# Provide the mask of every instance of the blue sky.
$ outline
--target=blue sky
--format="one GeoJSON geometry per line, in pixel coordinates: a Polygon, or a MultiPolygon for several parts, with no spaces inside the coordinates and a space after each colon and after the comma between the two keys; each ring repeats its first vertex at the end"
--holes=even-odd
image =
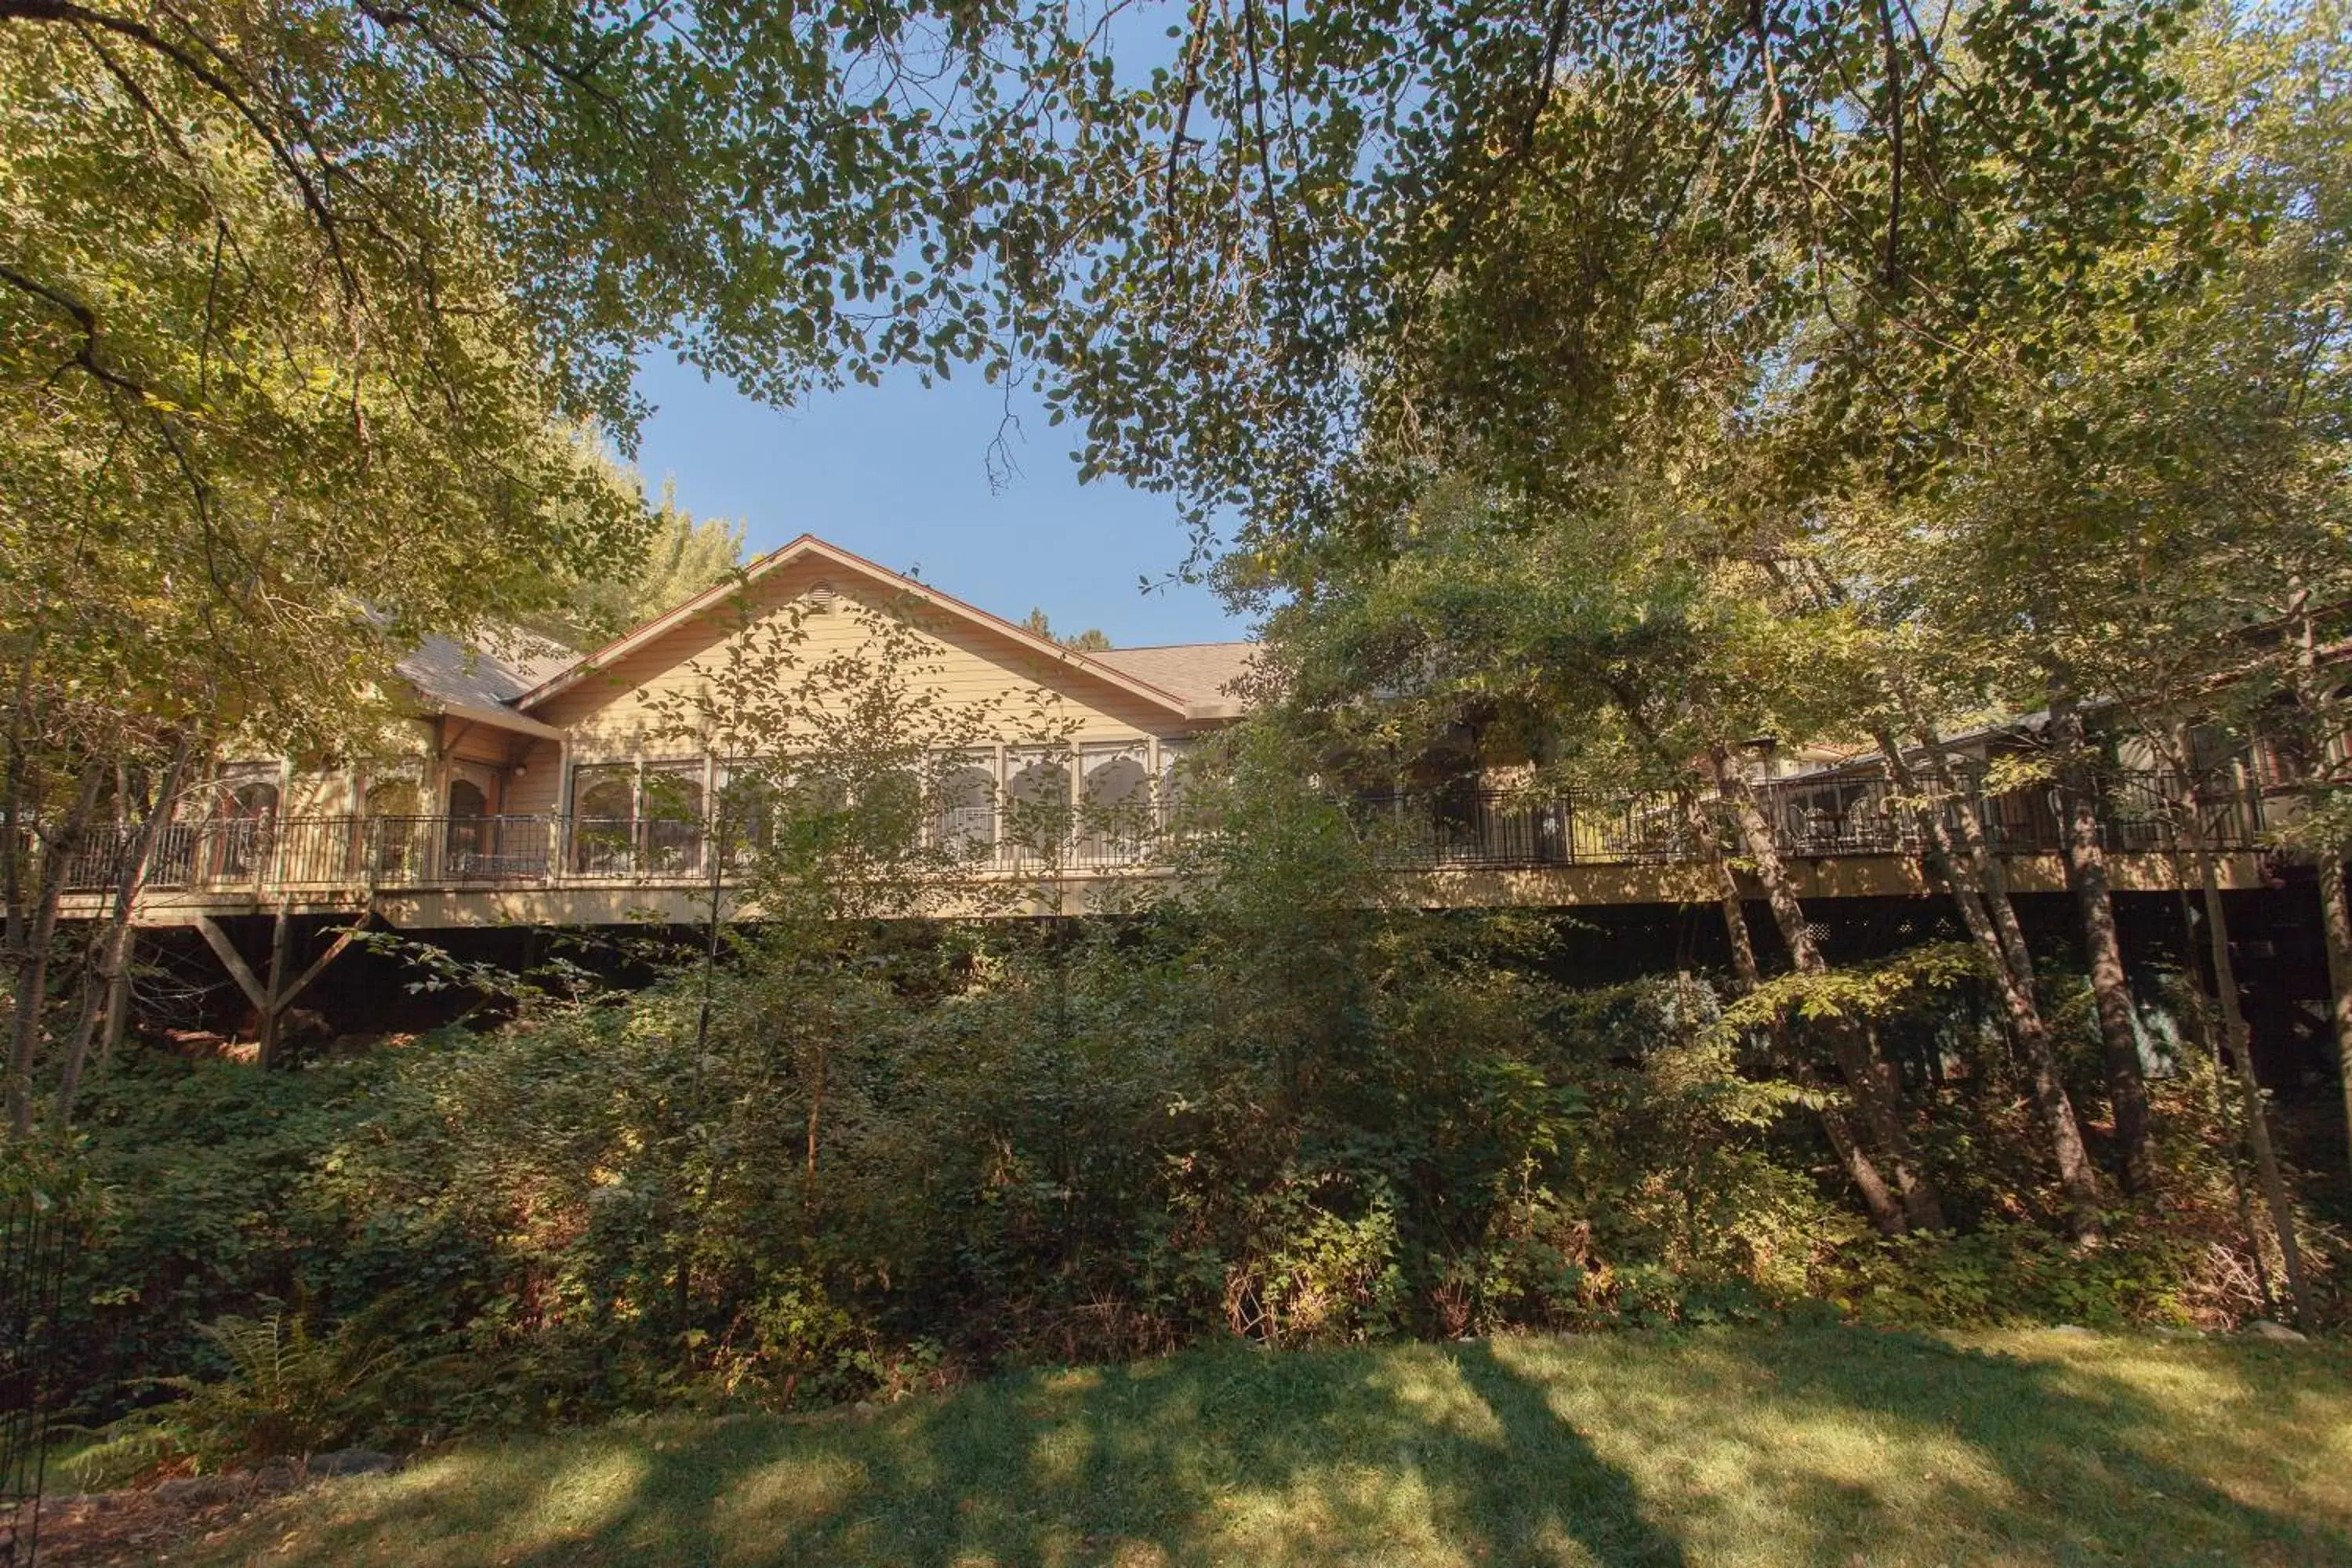
{"type": "Polygon", "coordinates": [[[1098,626],[1118,646],[1220,639],[1247,635],[1206,587],[1181,584],[1141,594],[1139,577],[1162,582],[1184,561],[1188,539],[1171,501],[1104,480],[1080,487],[1067,453],[1075,442],[1031,406],[1013,450],[1021,470],[999,489],[991,487],[987,452],[1003,414],[1002,390],[985,385],[976,373],[925,390],[911,376],[816,396],[800,409],[775,411],[667,360],[646,362],[639,388],[657,410],[644,428],[638,460],[650,493],[673,478],[678,502],[698,517],[723,516],[748,523],[748,550],[758,554],[807,531],[899,571],[917,566],[925,583],[1011,619],[1042,606],[1058,633],[1098,626]]]}

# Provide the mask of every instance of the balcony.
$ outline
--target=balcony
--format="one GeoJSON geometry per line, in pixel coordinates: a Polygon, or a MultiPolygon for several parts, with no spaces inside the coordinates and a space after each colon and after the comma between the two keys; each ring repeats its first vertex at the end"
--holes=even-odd
{"type": "MultiPolygon", "coordinates": [[[[1405,866],[1636,866],[1695,862],[1701,855],[1681,798],[1670,792],[1532,797],[1523,792],[1459,789],[1416,794],[1373,794],[1358,797],[1367,822],[1381,826],[1405,866]]],[[[1784,859],[1926,855],[1925,835],[1898,806],[1893,786],[1883,779],[1813,777],[1759,784],[1755,795],[1784,859]]],[[[2172,849],[2191,794],[2178,774],[2123,773],[2108,779],[2101,806],[2102,843],[2116,853],[2165,853],[2172,849]]],[[[1989,847],[2003,856],[2047,856],[2063,851],[2063,827],[2052,790],[2027,790],[1977,796],[1989,847]]],[[[2201,824],[2205,844],[2219,852],[2258,849],[2268,815],[2277,816],[2282,804],[2219,783],[2209,785],[2201,824]]],[[[1958,812],[1947,806],[1946,816],[1957,833],[1958,812]]],[[[1745,853],[1727,842],[1726,853],[1745,853]]]]}
{"type": "MultiPolygon", "coordinates": [[[[155,891],[236,893],[706,886],[710,879],[708,835],[699,821],[672,817],[342,816],[282,819],[242,817],[170,825],[163,830],[144,888],[155,891]]],[[[1692,863],[1701,857],[1682,803],[1669,792],[1553,796],[1465,787],[1431,793],[1359,795],[1351,805],[1366,839],[1397,868],[1629,867],[1692,863]]],[[[1757,792],[1783,858],[1920,857],[1927,847],[1882,779],[1866,778],[1778,780],[1757,792]]],[[[1146,823],[1082,824],[1051,842],[1014,832],[992,811],[950,811],[933,820],[934,843],[958,852],[960,869],[981,875],[1113,874],[1152,868],[1160,830],[1146,823]]],[[[2106,847],[2124,855],[2169,851],[2189,793],[2173,775],[2126,774],[2109,781],[2101,823],[2106,847]]],[[[2062,850],[2062,824],[2048,790],[1983,796],[1981,816],[1994,849],[2009,856],[2049,856],[2062,850]]],[[[2216,851],[2253,850],[2282,804],[2248,791],[2208,795],[2204,839],[2216,851]]],[[[124,828],[89,838],[68,865],[68,889],[98,894],[116,886],[136,834],[124,828]]],[[[731,844],[719,880],[732,885],[741,864],[731,844]]]]}

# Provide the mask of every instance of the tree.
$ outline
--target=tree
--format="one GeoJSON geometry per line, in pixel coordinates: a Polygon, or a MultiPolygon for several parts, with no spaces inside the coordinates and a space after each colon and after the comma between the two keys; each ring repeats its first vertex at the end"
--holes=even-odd
{"type": "MultiPolygon", "coordinates": [[[[700,679],[656,699],[656,732],[674,746],[723,760],[715,797],[702,800],[699,782],[678,781],[662,811],[695,824],[709,877],[704,1010],[698,1027],[709,1027],[709,998],[729,910],[756,911],[757,933],[733,939],[752,951],[767,984],[781,1055],[794,1065],[805,1115],[803,1183],[814,1212],[835,1045],[860,1035],[843,1022],[886,986],[866,937],[878,927],[928,914],[982,914],[1013,894],[1011,886],[974,876],[995,852],[994,838],[953,830],[953,812],[983,804],[992,821],[1010,808],[986,783],[982,802],[971,801],[970,760],[975,749],[993,743],[1009,719],[1009,693],[956,698],[938,680],[940,644],[922,630],[913,605],[852,602],[838,613],[855,618],[856,636],[834,644],[813,637],[805,603],[761,612],[747,593],[736,600],[737,631],[693,668],[700,679]]],[[[1067,750],[1066,720],[1041,708],[1020,740],[1067,750]]]]}
{"type": "Polygon", "coordinates": [[[2231,103],[2190,92],[2184,10],[2165,1],[2075,9],[2000,0],[1935,20],[1887,5],[1837,10],[1401,5],[1300,22],[1254,5],[1198,18],[1159,82],[1162,216],[1102,259],[1055,397],[1087,425],[1087,461],[1240,513],[1228,580],[1243,590],[1309,595],[1336,574],[1412,552],[1432,488],[1465,480],[1493,499],[1495,550],[1622,514],[1632,487],[1674,515],[1660,558],[1696,574],[1743,565],[1780,622],[1850,623],[1868,679],[1840,695],[1875,700],[1891,766],[1919,754],[1927,822],[1959,803],[1937,863],[2000,986],[2074,1230],[2094,1235],[2102,1194],[2034,994],[2034,964],[1941,738],[1964,710],[2053,705],[2077,889],[2127,1171],[2144,1169],[2137,1062],[2097,840],[2095,760],[2073,721],[2108,684],[2084,646],[2135,536],[2116,527],[2152,489],[2116,466],[2162,458],[2147,420],[2087,426],[2079,367],[2146,351],[2174,318],[2210,308],[2217,261],[2258,227],[2195,160],[2234,144],[2231,103]],[[2061,568],[2025,539],[2056,528],[2061,568]]]}
{"type": "Polygon", "coordinates": [[[0,759],[0,867],[15,1009],[9,1092],[14,1124],[28,1125],[32,1058],[58,989],[48,963],[64,869],[78,854],[177,810],[177,780],[204,777],[215,746],[347,756],[373,743],[393,660],[417,635],[559,606],[562,584],[600,579],[641,549],[645,509],[602,480],[583,421],[627,448],[640,408],[629,387],[635,355],[658,345],[772,401],[906,363],[928,376],[994,352],[985,326],[1024,312],[1065,237],[1043,215],[1087,211],[1069,192],[1097,152],[1056,129],[1104,95],[1055,8],[806,14],[759,6],[576,8],[547,4],[251,6],[241,0],[0,0],[0,630],[10,707],[0,759]]]}
{"type": "Polygon", "coordinates": [[[1066,637],[1055,633],[1043,608],[1034,607],[1022,623],[1024,628],[1039,637],[1052,639],[1071,649],[1083,652],[1108,650],[1112,645],[1108,636],[1097,628],[1089,628],[1066,637]]]}
{"type": "MultiPolygon", "coordinates": [[[[1381,562],[1328,568],[1312,592],[1274,616],[1268,636],[1286,662],[1285,714],[1350,782],[1392,786],[1445,733],[1474,726],[1482,762],[1533,756],[1541,788],[1598,800],[1672,798],[1688,826],[1675,847],[1701,857],[1719,894],[1739,983],[1751,991],[1762,981],[1732,859],[1754,872],[1795,969],[1806,985],[1832,985],[1832,968],[1748,782],[1747,743],[1758,735],[1804,733],[1806,701],[1825,701],[1806,681],[1830,662],[1757,609],[1771,587],[1753,564],[1694,559],[1690,520],[1652,486],[1630,483],[1601,516],[1552,516],[1540,532],[1496,519],[1474,492],[1443,491],[1417,518],[1410,543],[1381,562]]],[[[1836,1157],[1884,1232],[1945,1226],[1943,1199],[1913,1147],[1914,1110],[1867,1027],[1830,1012],[1796,1029],[1774,1027],[1775,1069],[1807,1086],[1836,1157]]]]}
{"type": "MultiPolygon", "coordinates": [[[[52,997],[48,952],[65,870],[83,850],[110,865],[108,844],[146,843],[230,741],[293,755],[351,755],[372,747],[389,711],[379,686],[401,646],[426,627],[465,626],[509,603],[533,604],[543,582],[632,539],[638,521],[597,500],[580,444],[560,430],[545,374],[511,349],[520,324],[499,260],[462,210],[443,215],[431,235],[433,290],[353,289],[350,278],[399,277],[411,263],[390,245],[349,243],[341,268],[319,265],[312,216],[274,179],[268,151],[225,128],[171,75],[84,58],[60,38],[2,29],[0,203],[13,216],[0,261],[0,635],[9,691],[0,802],[14,1016],[11,1121],[28,1126],[30,1059],[52,997]],[[205,132],[165,136],[158,117],[205,132]]],[[[86,988],[116,987],[120,930],[106,936],[86,988]]]]}
{"type": "MultiPolygon", "coordinates": [[[[520,619],[526,628],[552,637],[575,650],[588,652],[738,574],[743,567],[744,524],[721,519],[698,520],[676,503],[673,485],[665,481],[660,505],[650,511],[650,531],[641,552],[632,559],[598,561],[590,575],[575,576],[562,586],[560,605],[520,619]]],[[[639,480],[608,455],[602,458],[603,482],[627,505],[645,511],[646,504],[639,480]]]]}
{"type": "Polygon", "coordinates": [[[2115,229],[2074,237],[2074,291],[2048,298],[2012,346],[1990,334],[1970,365],[1933,371],[1937,384],[1966,384],[1969,402],[1950,411],[1934,470],[1835,514],[1828,532],[1848,581],[1871,584],[1872,615],[1936,667],[1922,684],[2016,712],[2047,704],[2053,768],[2066,809],[2069,873],[2080,901],[2126,1174],[2147,1177],[2134,1105],[2137,1060],[2097,827],[2110,764],[2085,722],[2098,710],[2112,737],[2189,777],[2210,763],[2175,742],[2180,724],[2278,745],[2295,763],[2300,818],[2290,836],[2314,861],[2339,1012],[2352,968],[2352,927],[2335,939],[2344,843],[2328,844],[2339,738],[2352,721],[2315,655],[2317,627],[2347,596],[2342,454],[2351,409],[2340,325],[2346,260],[2344,42],[2340,10],[2318,7],[2259,24],[2215,15],[2180,39],[2164,57],[2183,101],[2167,142],[2178,149],[2144,177],[2146,213],[2115,229]]]}

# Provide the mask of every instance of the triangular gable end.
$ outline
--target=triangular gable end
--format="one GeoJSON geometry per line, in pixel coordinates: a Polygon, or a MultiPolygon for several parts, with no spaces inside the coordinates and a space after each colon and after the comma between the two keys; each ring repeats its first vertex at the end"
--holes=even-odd
{"type": "Polygon", "coordinates": [[[856,575],[969,626],[1030,656],[1060,666],[1141,700],[1180,721],[1202,717],[1181,696],[1119,670],[917,581],[805,533],[750,564],[740,578],[730,578],[645,623],[577,661],[515,700],[515,707],[527,712],[574,689],[600,672],[609,670],[695,621],[730,612],[742,595],[791,567],[813,562],[856,575]]]}

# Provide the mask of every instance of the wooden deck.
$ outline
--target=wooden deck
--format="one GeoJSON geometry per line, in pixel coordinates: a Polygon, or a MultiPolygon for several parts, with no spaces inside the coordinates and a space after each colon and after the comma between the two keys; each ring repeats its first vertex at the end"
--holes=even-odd
{"type": "MultiPolygon", "coordinates": [[[[345,816],[175,824],[165,831],[136,908],[141,925],[193,925],[202,918],[373,910],[401,929],[693,923],[707,920],[714,878],[702,824],[674,818],[618,819],[537,816],[345,816]]],[[[1680,804],[1668,796],[1633,795],[1593,800],[1469,791],[1362,797],[1353,806],[1367,845],[1396,869],[1391,886],[1401,908],[1557,907],[1711,903],[1717,896],[1680,804]]],[[[925,912],[943,917],[1098,912],[1127,907],[1166,871],[1153,842],[1181,825],[1132,822],[1076,831],[1045,855],[1007,841],[991,812],[986,824],[940,819],[969,852],[925,912]]],[[[1815,777],[1771,784],[1760,793],[1783,858],[1808,900],[1926,896],[1931,890],[1921,843],[1877,780],[1815,777]]],[[[2176,886],[2171,838],[2179,792],[2146,777],[2112,788],[2103,829],[2117,891],[2159,891],[2176,886]]],[[[2064,890],[2055,815],[2043,795],[1988,796],[1982,813],[2012,886],[2023,893],[2064,890]]],[[[2205,838],[2221,850],[2219,870],[2225,889],[2263,887],[2263,800],[2241,794],[2206,814],[2205,838]]],[[[72,864],[65,918],[95,918],[108,908],[129,838],[89,843],[72,864]]],[[[728,919],[758,920],[724,869],[717,879],[728,919]]]]}

